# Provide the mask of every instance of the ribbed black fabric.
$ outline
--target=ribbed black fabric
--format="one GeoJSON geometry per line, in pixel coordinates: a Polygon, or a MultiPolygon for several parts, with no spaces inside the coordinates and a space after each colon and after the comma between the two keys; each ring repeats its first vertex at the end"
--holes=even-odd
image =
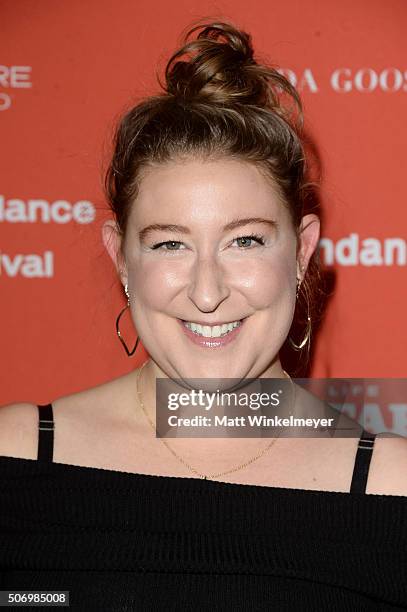
{"type": "Polygon", "coordinates": [[[189,478],[155,476],[0,456],[0,553],[1,589],[70,590],[70,609],[83,611],[222,610],[332,611],[407,610],[407,497],[312,491],[235,484],[189,478]]]}

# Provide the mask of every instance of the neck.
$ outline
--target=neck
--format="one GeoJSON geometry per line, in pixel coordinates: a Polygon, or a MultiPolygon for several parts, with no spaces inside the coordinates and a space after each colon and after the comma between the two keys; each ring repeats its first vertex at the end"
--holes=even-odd
{"type": "Polygon", "coordinates": [[[193,425],[189,428],[174,426],[174,420],[178,423],[178,419],[205,418],[213,424],[215,415],[220,418],[227,416],[228,420],[245,414],[270,416],[274,413],[282,415],[293,409],[296,392],[294,385],[282,368],[280,363],[274,365],[274,377],[268,369],[257,378],[234,382],[228,388],[212,386],[205,388],[202,379],[192,380],[174,379],[166,375],[154,361],[148,360],[137,373],[137,381],[138,401],[146,421],[155,426],[160,435],[170,438],[189,438],[194,444],[199,440],[196,436],[205,435],[210,439],[216,438],[219,447],[219,439],[239,439],[243,442],[249,438],[255,439],[266,437],[261,429],[245,427],[242,431],[228,425],[217,427],[203,427],[202,423],[193,425]],[[261,411],[258,400],[261,394],[277,392],[277,388],[261,381],[267,378],[285,379],[279,391],[281,404],[277,412],[271,405],[267,410],[261,411]],[[187,397],[189,405],[183,405],[180,396],[187,397]],[[251,409],[247,407],[247,401],[250,401],[251,409]],[[171,425],[168,421],[169,417],[173,417],[171,425]],[[171,410],[168,400],[172,398],[171,410]],[[257,404],[252,404],[253,397],[257,404]]]}

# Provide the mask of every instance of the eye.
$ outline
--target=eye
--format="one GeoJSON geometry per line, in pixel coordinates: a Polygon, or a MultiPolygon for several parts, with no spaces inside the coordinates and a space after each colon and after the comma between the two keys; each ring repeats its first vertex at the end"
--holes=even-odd
{"type": "MultiPolygon", "coordinates": [[[[247,236],[235,237],[232,242],[237,241],[239,246],[240,250],[247,250],[253,248],[252,242],[256,241],[255,242],[260,245],[264,245],[265,243],[264,236],[259,235],[255,234],[252,234],[247,236]]],[[[173,251],[185,250],[180,248],[184,244],[180,241],[164,241],[159,243],[154,244],[151,248],[152,250],[173,251]]]]}
{"type": "Polygon", "coordinates": [[[265,244],[264,240],[264,236],[253,234],[252,235],[233,238],[233,242],[238,240],[239,246],[243,248],[241,250],[253,248],[251,243],[254,241],[261,245],[265,244]]]}
{"type": "Polygon", "coordinates": [[[154,250],[159,250],[159,249],[163,250],[164,251],[176,251],[181,249],[177,248],[178,246],[182,244],[182,242],[178,241],[166,241],[164,242],[154,244],[151,248],[154,250]],[[169,248],[160,249],[164,246],[165,245],[166,247],[169,246],[169,248]]]}

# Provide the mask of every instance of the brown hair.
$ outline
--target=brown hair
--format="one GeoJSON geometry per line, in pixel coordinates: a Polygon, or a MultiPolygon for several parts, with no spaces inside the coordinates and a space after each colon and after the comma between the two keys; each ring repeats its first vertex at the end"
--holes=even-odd
{"type": "MultiPolygon", "coordinates": [[[[231,157],[255,164],[271,182],[289,211],[297,237],[301,219],[315,203],[312,196],[314,184],[308,181],[306,175],[307,168],[302,136],[303,120],[301,100],[296,90],[276,68],[256,62],[250,35],[227,22],[214,22],[195,25],[184,35],[181,46],[168,61],[165,71],[165,83],[158,82],[165,92],[144,99],[125,114],[118,124],[114,140],[114,151],[105,179],[107,198],[123,240],[121,248],[123,252],[129,214],[145,170],[156,164],[191,156],[213,159],[231,157]],[[199,30],[195,40],[188,39],[199,30]]],[[[316,311],[317,287],[320,276],[318,260],[315,253],[311,259],[302,285],[295,320],[306,321],[307,310],[311,315],[316,311]]]]}

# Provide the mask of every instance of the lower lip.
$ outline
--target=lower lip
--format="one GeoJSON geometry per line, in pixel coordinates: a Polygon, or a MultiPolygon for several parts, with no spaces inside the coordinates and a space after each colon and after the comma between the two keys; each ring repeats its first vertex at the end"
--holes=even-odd
{"type": "Polygon", "coordinates": [[[227,345],[231,342],[236,339],[244,323],[244,320],[241,321],[240,325],[236,327],[230,332],[224,336],[216,338],[209,338],[202,336],[196,334],[186,327],[182,321],[178,319],[179,322],[184,332],[189,339],[194,343],[202,347],[209,348],[218,348],[223,347],[227,345]]]}

